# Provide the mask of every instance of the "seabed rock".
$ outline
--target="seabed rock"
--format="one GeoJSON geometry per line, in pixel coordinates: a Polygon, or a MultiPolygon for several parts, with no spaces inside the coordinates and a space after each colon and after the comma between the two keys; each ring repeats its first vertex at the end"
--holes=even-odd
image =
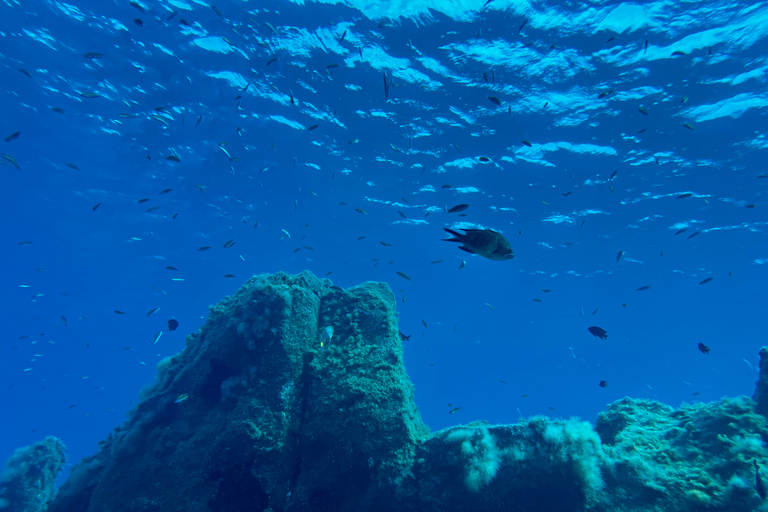
{"type": "MultiPolygon", "coordinates": [[[[554,420],[539,416],[509,426],[477,422],[430,433],[422,421],[413,400],[413,388],[404,367],[393,293],[385,283],[367,283],[344,290],[306,273],[254,276],[233,296],[213,307],[202,330],[188,337],[185,350],[159,364],[157,377],[127,422],[101,443],[99,452],[78,464],[46,509],[50,512],[159,511],[168,512],[415,511],[518,511],[522,512],[619,511],[754,511],[762,508],[754,462],[767,462],[768,422],[748,397],[673,408],[657,402],[624,398],[601,413],[594,427],[578,419],[554,420]]],[[[768,391],[756,393],[756,403],[768,403],[768,391]]]]}

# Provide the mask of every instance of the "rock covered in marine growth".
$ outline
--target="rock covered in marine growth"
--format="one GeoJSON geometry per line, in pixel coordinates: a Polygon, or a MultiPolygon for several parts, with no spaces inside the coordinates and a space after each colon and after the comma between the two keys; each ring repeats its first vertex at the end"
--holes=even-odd
{"type": "Polygon", "coordinates": [[[48,503],[54,494],[54,487],[55,481],[66,459],[66,447],[62,441],[55,437],[49,435],[44,440],[16,450],[9,459],[0,475],[0,509],[4,512],[43,512],[47,509],[48,503]]]}
{"type": "Polygon", "coordinates": [[[367,283],[345,290],[307,272],[297,275],[277,274],[252,277],[237,293],[211,308],[208,320],[198,333],[189,336],[184,351],[158,365],[156,383],[147,391],[128,422],[101,444],[100,452],[77,467],[62,489],[51,511],[119,511],[152,510],[195,512],[253,510],[373,510],[377,501],[394,500],[403,480],[411,474],[416,447],[427,431],[414,405],[412,384],[405,373],[393,294],[385,283],[367,283]]]}
{"type": "Polygon", "coordinates": [[[202,330],[188,338],[184,351],[159,365],[157,378],[127,422],[101,444],[100,452],[77,466],[52,503],[50,512],[183,511],[187,512],[416,511],[616,512],[697,511],[747,512],[761,509],[765,484],[754,468],[767,461],[768,420],[755,412],[755,402],[745,397],[673,408],[657,402],[624,398],[601,413],[594,427],[579,419],[554,420],[539,416],[511,425],[490,425],[480,421],[429,434],[414,406],[412,386],[404,370],[393,295],[385,284],[369,283],[343,290],[306,272],[295,276],[281,274],[253,277],[234,295],[215,306],[202,330]]]}

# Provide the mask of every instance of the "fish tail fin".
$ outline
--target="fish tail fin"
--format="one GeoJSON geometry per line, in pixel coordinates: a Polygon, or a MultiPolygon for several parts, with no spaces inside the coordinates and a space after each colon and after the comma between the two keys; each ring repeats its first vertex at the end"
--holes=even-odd
{"type": "Polygon", "coordinates": [[[444,228],[444,232],[445,231],[454,237],[454,238],[447,239],[443,239],[443,241],[461,242],[461,237],[464,235],[459,234],[459,233],[448,228],[444,228]]]}

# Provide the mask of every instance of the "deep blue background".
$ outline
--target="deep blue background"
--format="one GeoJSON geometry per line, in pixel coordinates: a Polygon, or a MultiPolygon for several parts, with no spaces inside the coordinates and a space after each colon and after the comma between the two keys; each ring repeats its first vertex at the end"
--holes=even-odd
{"type": "MultiPolygon", "coordinates": [[[[143,14],[125,2],[76,2],[81,17],[42,0],[0,6],[2,85],[0,92],[0,137],[20,131],[18,139],[0,143],[0,151],[19,161],[19,170],[2,159],[2,339],[0,343],[1,457],[48,434],[63,438],[75,463],[126,418],[142,386],[152,383],[156,362],[183,349],[185,335],[203,326],[208,308],[255,273],[312,271],[345,288],[367,280],[388,281],[397,295],[408,369],[424,421],[434,430],[480,418],[501,423],[536,414],[593,419],[606,404],[625,396],[653,398],[671,404],[753,393],[757,352],[765,340],[767,266],[765,150],[765,79],[732,80],[734,76],[759,68],[759,42],[716,38],[678,58],[670,55],[690,35],[716,28],[746,26],[763,11],[740,17],[721,10],[710,18],[677,16],[675,23],[648,18],[642,27],[622,35],[599,28],[616,5],[570,7],[586,18],[564,25],[562,6],[538,5],[530,12],[496,2],[483,13],[440,11],[399,19],[383,25],[369,13],[340,5],[216,2],[225,19],[201,5],[164,22],[170,10],[157,1],[143,14]],[[440,240],[457,221],[501,231],[510,239],[516,258],[500,263],[467,254],[440,240]],[[192,44],[201,36],[227,37],[239,50],[223,55],[192,44]],[[744,115],[710,115],[715,104],[745,94],[744,115]],[[207,73],[237,72],[252,85],[243,92],[207,73]],[[435,58],[459,79],[440,75],[424,66],[423,57],[435,58]],[[173,112],[167,126],[149,117],[158,106],[173,112]],[[489,53],[488,41],[506,41],[514,53],[489,53]],[[441,85],[433,91],[407,73],[415,70],[441,85]],[[466,218],[443,212],[457,203],[470,203],[466,218]],[[594,339],[586,329],[594,324],[608,330],[608,340],[594,339]],[[384,100],[382,72],[393,76],[389,102],[384,100]],[[509,63],[530,50],[538,56],[519,67],[509,63]],[[475,58],[458,54],[454,45],[474,47],[475,58]],[[464,157],[472,165],[462,169],[444,165],[464,157]],[[567,116],[586,116],[575,126],[562,126],[567,116]],[[608,149],[610,154],[591,154],[583,144],[608,149]],[[181,323],[177,332],[166,331],[170,317],[181,323]],[[492,69],[497,83],[488,84],[481,75],[492,69]],[[104,97],[83,99],[82,92],[96,91],[104,97]],[[706,356],[696,348],[700,341],[712,348],[706,356]],[[456,187],[476,187],[477,193],[459,193],[456,187]],[[83,58],[85,52],[104,53],[101,59],[83,58]],[[471,113],[476,121],[467,123],[457,112],[471,113]],[[176,150],[181,163],[165,159],[176,150]],[[269,116],[284,116],[294,128],[269,116]]],[[[664,6],[691,15],[705,5],[664,6]]]]}

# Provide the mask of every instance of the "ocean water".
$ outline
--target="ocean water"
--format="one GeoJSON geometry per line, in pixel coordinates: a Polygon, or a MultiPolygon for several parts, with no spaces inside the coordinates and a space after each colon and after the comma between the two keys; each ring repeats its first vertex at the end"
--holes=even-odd
{"type": "Polygon", "coordinates": [[[766,342],[768,268],[766,134],[768,5],[749,2],[562,2],[482,1],[326,2],[226,1],[0,0],[0,163],[3,224],[0,371],[0,457],[51,434],[68,444],[71,464],[96,451],[98,442],[125,419],[161,359],[183,349],[185,335],[200,328],[211,306],[255,273],[311,271],[345,288],[367,280],[388,282],[397,297],[407,365],[423,420],[434,430],[479,419],[506,424],[537,414],[593,420],[606,404],[626,396],[650,398],[673,405],[753,393],[758,349],[766,342]],[[510,241],[515,259],[494,262],[445,242],[445,228],[495,229],[510,241]],[[608,331],[607,340],[590,335],[592,325],[608,331]]]}

